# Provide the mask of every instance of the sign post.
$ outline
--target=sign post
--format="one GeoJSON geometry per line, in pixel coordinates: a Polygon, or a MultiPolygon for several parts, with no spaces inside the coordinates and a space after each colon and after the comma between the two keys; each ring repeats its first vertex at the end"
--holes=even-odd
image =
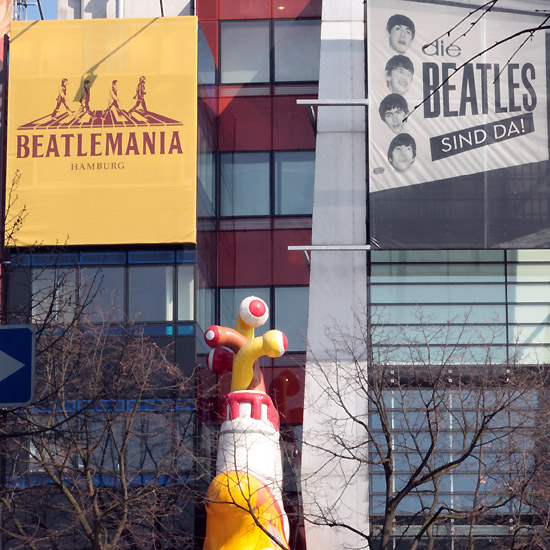
{"type": "Polygon", "coordinates": [[[29,405],[32,401],[34,396],[35,360],[35,330],[32,326],[20,325],[2,325],[0,329],[0,408],[9,408],[29,405]]]}

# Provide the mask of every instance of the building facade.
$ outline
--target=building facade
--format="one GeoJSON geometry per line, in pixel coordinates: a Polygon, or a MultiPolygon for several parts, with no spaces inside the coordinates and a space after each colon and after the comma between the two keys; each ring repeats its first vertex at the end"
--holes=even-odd
{"type": "MultiPolygon", "coordinates": [[[[58,0],[59,20],[197,15],[198,19],[197,242],[162,242],[145,245],[30,247],[12,253],[7,302],[11,322],[39,320],[42,315],[40,298],[54,286],[75,297],[76,308],[93,287],[92,322],[101,323],[106,310],[113,322],[131,322],[165,350],[184,373],[196,375],[197,406],[194,437],[201,454],[212,457],[228,381],[205,370],[203,333],[210,324],[231,325],[241,299],[253,294],[270,305],[270,327],[284,331],[290,342],[285,356],[262,361],[266,386],[280,411],[286,459],[286,491],[294,548],[325,548],[347,543],[359,549],[384,513],[382,473],[367,461],[362,464],[327,458],[334,454],[325,426],[342,421],[345,431],[350,415],[370,417],[371,426],[376,426],[376,414],[361,395],[350,395],[349,414],[329,403],[321,415],[318,405],[336,370],[333,343],[326,331],[365,341],[387,365],[445,364],[451,369],[485,364],[488,353],[495,364],[536,365],[548,363],[550,296],[550,257],[546,235],[549,196],[548,159],[511,166],[506,173],[494,169],[463,184],[427,181],[414,188],[374,189],[369,152],[379,133],[369,119],[378,116],[378,107],[364,107],[373,83],[368,81],[367,67],[380,61],[371,58],[369,5],[355,0],[265,0],[253,2],[220,0],[145,2],[73,2],[58,0]],[[329,508],[333,513],[323,521],[307,522],[329,508]],[[512,205],[513,230],[506,229],[506,212],[512,205]],[[449,345],[461,348],[460,357],[448,357],[449,345]]],[[[462,471],[442,490],[442,502],[467,499],[475,492],[471,471],[462,471]]],[[[447,6],[468,11],[472,2],[402,2],[395,9],[414,11],[419,5],[438,14],[447,6]]],[[[545,2],[498,3],[505,17],[530,15],[545,2]]],[[[399,514],[411,518],[422,506],[413,494],[399,514]]],[[[340,352],[339,361],[369,366],[366,358],[340,352]]],[[[197,507],[194,528],[198,538],[204,531],[204,513],[197,507]]],[[[395,402],[387,409],[397,418],[407,404],[395,402]]],[[[484,542],[502,536],[503,530],[483,531],[484,542]]],[[[396,474],[407,477],[405,466],[396,474]]]]}

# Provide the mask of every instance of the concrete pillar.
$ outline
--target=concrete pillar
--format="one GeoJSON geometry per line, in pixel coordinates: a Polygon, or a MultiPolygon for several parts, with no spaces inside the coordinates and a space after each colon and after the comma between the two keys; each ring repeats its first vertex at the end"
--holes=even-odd
{"type": "MultiPolygon", "coordinates": [[[[321,449],[334,449],[331,428],[354,433],[355,427],[341,408],[323,392],[327,385],[334,382],[336,372],[326,331],[335,327],[352,335],[357,332],[354,317],[366,305],[366,251],[312,251],[308,327],[308,353],[306,376],[302,463],[302,486],[308,548],[337,548],[348,544],[356,547],[365,545],[365,540],[349,531],[312,525],[306,518],[315,519],[329,511],[332,520],[344,522],[365,533],[368,529],[368,471],[357,463],[335,459],[321,449]]],[[[344,107],[319,107],[314,193],[312,245],[366,245],[366,173],[365,106],[344,107]]],[[[324,0],[322,13],[319,99],[365,99],[364,4],[356,0],[324,0]]],[[[351,391],[345,396],[346,403],[354,413],[367,414],[367,403],[363,397],[351,391]]],[[[353,359],[344,355],[339,356],[343,366],[353,359]]]]}

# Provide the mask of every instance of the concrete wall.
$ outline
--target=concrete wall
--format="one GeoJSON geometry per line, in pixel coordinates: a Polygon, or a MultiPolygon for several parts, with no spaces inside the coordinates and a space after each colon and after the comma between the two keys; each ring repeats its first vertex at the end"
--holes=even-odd
{"type": "MultiPolygon", "coordinates": [[[[346,544],[361,548],[366,541],[346,530],[311,525],[307,519],[323,522],[322,516],[331,521],[342,521],[366,533],[368,529],[368,471],[356,463],[335,459],[330,453],[339,429],[342,433],[356,430],[343,411],[324,391],[333,383],[337,373],[327,331],[336,328],[351,336],[358,331],[353,316],[366,306],[366,251],[312,251],[311,256],[311,276],[309,300],[308,341],[309,347],[306,374],[302,471],[302,483],[308,548],[338,548],[346,544]]],[[[366,175],[365,106],[341,107],[319,107],[315,176],[312,245],[366,245],[366,175]]],[[[356,0],[324,0],[322,18],[319,99],[365,99],[364,3],[356,0]]],[[[367,404],[363,397],[352,392],[344,398],[351,410],[366,414],[367,404]]],[[[339,354],[343,366],[353,359],[339,354]]]]}
{"type": "MultiPolygon", "coordinates": [[[[58,19],[84,19],[107,18],[115,18],[117,13],[117,0],[64,0],[58,0],[58,19]]],[[[122,11],[123,17],[131,18],[138,17],[161,17],[160,0],[118,0],[122,2],[122,11]]],[[[164,16],[170,16],[191,15],[192,0],[163,0],[164,16]]]]}

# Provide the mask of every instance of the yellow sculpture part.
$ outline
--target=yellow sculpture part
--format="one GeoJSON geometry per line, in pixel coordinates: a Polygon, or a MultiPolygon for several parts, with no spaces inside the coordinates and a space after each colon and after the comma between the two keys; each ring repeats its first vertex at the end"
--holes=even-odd
{"type": "MultiPolygon", "coordinates": [[[[248,472],[238,471],[219,472],[208,488],[206,509],[208,518],[205,541],[202,550],[279,550],[288,548],[285,530],[285,514],[267,486],[257,478],[248,472]]],[[[231,385],[231,392],[248,389],[254,377],[254,364],[261,356],[278,357],[284,354],[288,341],[281,331],[271,330],[258,337],[254,337],[254,327],[245,322],[239,313],[235,327],[236,331],[249,340],[236,350],[229,346],[234,352],[231,385]]],[[[263,388],[263,376],[261,382],[263,388]]]]}
{"type": "Polygon", "coordinates": [[[254,362],[262,356],[277,357],[281,356],[285,351],[281,344],[282,338],[280,331],[276,330],[270,330],[262,336],[256,337],[245,344],[234,357],[231,384],[231,392],[247,389],[252,381],[253,375],[253,368],[254,362]]]}
{"type": "Polygon", "coordinates": [[[287,548],[281,512],[267,487],[250,473],[231,471],[217,475],[210,485],[207,494],[208,501],[206,505],[208,514],[207,531],[203,550],[262,550],[287,548]],[[279,541],[281,545],[277,544],[267,533],[279,541]]]}

